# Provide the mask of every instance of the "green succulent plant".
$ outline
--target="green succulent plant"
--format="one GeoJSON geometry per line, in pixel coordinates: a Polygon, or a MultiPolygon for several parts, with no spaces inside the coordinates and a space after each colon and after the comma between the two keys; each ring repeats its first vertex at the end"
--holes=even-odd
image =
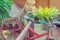
{"type": "Polygon", "coordinates": [[[49,8],[48,7],[44,8],[35,8],[31,11],[35,14],[34,15],[42,18],[46,17],[44,18],[49,18],[50,17],[51,18],[56,17],[58,13],[58,9],[55,8],[57,7],[53,7],[49,8]]]}
{"type": "Polygon", "coordinates": [[[49,7],[44,8],[40,8],[42,7],[38,8],[34,7],[32,11],[34,14],[34,16],[38,16],[40,18],[49,20],[47,19],[51,18],[55,18],[58,14],[58,10],[59,11],[56,7],[47,8],[49,7]]]}

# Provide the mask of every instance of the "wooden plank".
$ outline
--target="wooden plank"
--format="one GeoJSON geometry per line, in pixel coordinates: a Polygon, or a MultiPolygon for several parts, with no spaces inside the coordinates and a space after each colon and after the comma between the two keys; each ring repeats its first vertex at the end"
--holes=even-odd
{"type": "Polygon", "coordinates": [[[60,0],[50,0],[50,7],[54,6],[58,8],[59,9],[60,9],[60,5],[58,4],[60,4],[60,0]]]}

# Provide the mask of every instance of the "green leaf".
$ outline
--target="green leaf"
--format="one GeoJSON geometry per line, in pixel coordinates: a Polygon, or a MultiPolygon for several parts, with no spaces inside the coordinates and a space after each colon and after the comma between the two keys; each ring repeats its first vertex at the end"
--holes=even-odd
{"type": "Polygon", "coordinates": [[[12,4],[13,6],[13,1],[11,0],[0,0],[0,26],[3,19],[4,21],[5,18],[9,18],[9,14],[12,4]]]}

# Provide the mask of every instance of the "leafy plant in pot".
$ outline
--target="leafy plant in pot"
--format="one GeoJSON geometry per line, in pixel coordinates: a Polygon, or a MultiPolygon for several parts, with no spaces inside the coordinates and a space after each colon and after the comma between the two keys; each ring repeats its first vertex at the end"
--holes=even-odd
{"type": "Polygon", "coordinates": [[[43,29],[44,27],[46,28],[48,27],[45,27],[46,24],[49,24],[47,23],[54,21],[52,19],[56,17],[57,17],[58,13],[59,10],[55,7],[47,8],[49,7],[44,8],[40,8],[42,7],[38,8],[34,7],[32,11],[34,14],[34,16],[38,16],[41,20],[39,21],[44,25],[43,29]]]}

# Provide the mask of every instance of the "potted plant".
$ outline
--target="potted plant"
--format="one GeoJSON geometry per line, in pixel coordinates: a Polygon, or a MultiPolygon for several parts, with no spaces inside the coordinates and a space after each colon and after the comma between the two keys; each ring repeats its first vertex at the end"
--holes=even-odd
{"type": "Polygon", "coordinates": [[[41,20],[40,21],[43,24],[43,29],[44,27],[47,28],[44,26],[50,22],[52,22],[52,18],[55,18],[57,16],[58,13],[58,9],[55,7],[48,8],[47,6],[46,8],[41,8],[41,7],[39,8],[34,7],[32,11],[34,13],[34,16],[38,16],[41,20]],[[42,20],[42,21],[41,21],[42,20]]]}

